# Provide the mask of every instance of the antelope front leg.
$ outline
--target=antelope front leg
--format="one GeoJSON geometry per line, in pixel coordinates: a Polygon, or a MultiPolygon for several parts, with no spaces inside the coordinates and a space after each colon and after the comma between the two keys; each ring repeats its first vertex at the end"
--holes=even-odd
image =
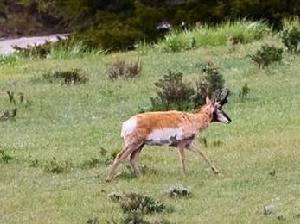
{"type": "Polygon", "coordinates": [[[185,148],[181,147],[178,147],[178,151],[180,159],[181,165],[182,170],[184,174],[186,174],[186,170],[185,157],[185,148]]]}
{"type": "Polygon", "coordinates": [[[204,151],[201,150],[196,147],[191,145],[189,148],[191,151],[197,153],[199,155],[201,155],[204,160],[208,163],[212,170],[215,174],[219,174],[220,172],[209,159],[204,151]]]}

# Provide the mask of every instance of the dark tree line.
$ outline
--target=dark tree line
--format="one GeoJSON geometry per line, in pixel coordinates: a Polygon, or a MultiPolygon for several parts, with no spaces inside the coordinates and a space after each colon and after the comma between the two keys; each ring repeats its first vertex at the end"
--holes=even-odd
{"type": "Polygon", "coordinates": [[[154,40],[159,36],[155,26],[162,21],[167,21],[174,25],[178,25],[183,21],[191,25],[198,21],[202,23],[215,23],[230,19],[247,18],[253,20],[264,19],[276,28],[280,28],[282,19],[285,17],[300,15],[300,0],[2,0],[0,3],[0,27],[9,24],[9,15],[14,9],[20,7],[30,15],[37,17],[36,21],[42,24],[50,25],[50,27],[59,27],[68,32],[74,31],[92,47],[96,47],[100,43],[106,47],[118,49],[130,45],[137,40],[143,40],[150,41],[154,40]]]}

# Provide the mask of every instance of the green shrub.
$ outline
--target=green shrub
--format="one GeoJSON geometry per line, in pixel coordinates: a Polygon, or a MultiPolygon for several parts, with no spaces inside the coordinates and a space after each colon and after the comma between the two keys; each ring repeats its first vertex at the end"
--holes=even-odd
{"type": "Polygon", "coordinates": [[[224,87],[225,81],[222,74],[220,73],[219,68],[215,66],[212,62],[208,62],[208,63],[201,66],[202,71],[203,75],[199,77],[196,83],[196,89],[189,83],[183,83],[183,74],[180,72],[170,72],[162,78],[158,80],[155,84],[159,89],[156,94],[158,96],[150,98],[151,106],[151,111],[162,110],[171,110],[169,109],[186,110],[194,109],[204,104],[207,96],[212,97],[217,91],[221,91],[224,87]]]}
{"type": "Polygon", "coordinates": [[[72,69],[74,70],[66,71],[61,71],[49,72],[42,75],[43,79],[50,83],[54,83],[59,82],[69,85],[70,84],[83,84],[87,82],[88,80],[87,76],[79,69],[72,69]]]}
{"type": "Polygon", "coordinates": [[[270,65],[271,63],[276,62],[280,62],[282,59],[283,49],[281,48],[277,48],[273,46],[263,45],[256,53],[252,55],[250,55],[251,59],[257,64],[259,68],[263,68],[270,65]]]}
{"type": "Polygon", "coordinates": [[[180,72],[175,72],[169,71],[169,74],[165,75],[155,83],[155,86],[159,88],[157,93],[157,97],[150,97],[151,105],[151,110],[163,110],[178,109],[183,110],[188,109],[192,107],[191,97],[195,94],[195,90],[192,88],[190,83],[183,83],[183,74],[180,72]]]}
{"type": "Polygon", "coordinates": [[[135,78],[141,75],[143,66],[143,65],[140,59],[135,62],[126,62],[125,60],[121,60],[119,59],[108,65],[107,66],[106,73],[108,77],[112,80],[114,80],[120,78],[128,79],[131,78],[135,78]]]}
{"type": "Polygon", "coordinates": [[[143,213],[144,214],[159,213],[164,211],[165,209],[165,205],[149,196],[147,196],[135,193],[129,193],[122,197],[120,201],[119,200],[122,209],[124,213],[139,212],[143,213]]]}
{"type": "Polygon", "coordinates": [[[205,104],[206,98],[207,96],[211,98],[212,98],[215,92],[218,91],[222,90],[224,87],[225,81],[222,74],[221,75],[219,67],[215,66],[213,62],[209,61],[208,63],[201,65],[203,74],[196,83],[196,89],[195,94],[193,97],[194,106],[195,108],[200,106],[201,105],[205,104]]]}
{"type": "Polygon", "coordinates": [[[297,53],[299,51],[298,46],[300,42],[300,30],[293,26],[294,27],[289,27],[283,30],[281,34],[281,39],[283,43],[287,48],[289,52],[293,53],[297,53]]]}

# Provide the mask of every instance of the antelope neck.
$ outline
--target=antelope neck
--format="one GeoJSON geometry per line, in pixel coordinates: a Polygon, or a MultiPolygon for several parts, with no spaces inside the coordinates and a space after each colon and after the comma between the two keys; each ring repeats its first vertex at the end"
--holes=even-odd
{"type": "Polygon", "coordinates": [[[195,114],[195,118],[196,118],[195,120],[198,128],[200,129],[208,127],[209,123],[211,123],[212,119],[213,119],[213,115],[207,111],[200,111],[196,113],[195,114]]]}

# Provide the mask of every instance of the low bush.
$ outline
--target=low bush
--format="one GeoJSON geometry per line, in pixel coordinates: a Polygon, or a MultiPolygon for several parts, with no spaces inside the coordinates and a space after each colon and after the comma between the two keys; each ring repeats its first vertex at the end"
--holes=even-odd
{"type": "Polygon", "coordinates": [[[200,77],[196,83],[196,86],[195,95],[193,96],[194,108],[196,108],[204,104],[206,100],[206,97],[212,98],[214,95],[216,91],[221,91],[224,87],[225,81],[220,71],[220,68],[216,66],[215,65],[211,60],[207,63],[202,65],[201,67],[203,75],[203,76],[200,77]]]}
{"type": "Polygon", "coordinates": [[[87,82],[88,80],[87,76],[81,70],[77,69],[72,69],[74,70],[66,71],[61,71],[49,72],[42,75],[43,79],[43,80],[47,80],[47,82],[52,83],[60,82],[64,84],[83,84],[87,82]]]}
{"type": "Polygon", "coordinates": [[[196,82],[196,89],[189,83],[183,82],[183,74],[180,72],[174,72],[170,71],[155,83],[156,87],[158,87],[157,96],[150,98],[151,106],[151,111],[162,110],[171,110],[169,109],[186,110],[195,109],[204,104],[207,96],[212,98],[217,91],[221,91],[224,87],[225,81],[217,66],[215,66],[213,62],[209,62],[201,66],[202,72],[202,76],[200,76],[196,82]]]}
{"type": "MultiPolygon", "coordinates": [[[[125,194],[117,192],[113,192],[108,195],[108,197],[114,202],[118,202],[120,205],[124,213],[124,217],[121,219],[121,223],[126,224],[148,224],[152,223],[145,220],[143,216],[147,214],[160,213],[166,210],[166,208],[164,204],[152,198],[152,197],[136,193],[131,193],[125,194]]],[[[165,220],[160,221],[162,222],[154,222],[157,223],[169,223],[165,220]]],[[[115,224],[115,221],[111,222],[115,224]]]]}
{"type": "Polygon", "coordinates": [[[141,75],[143,65],[140,59],[134,62],[128,62],[124,60],[118,59],[111,64],[107,65],[106,73],[108,77],[112,80],[119,79],[117,78],[122,78],[126,79],[135,78],[141,75]]]}
{"type": "Polygon", "coordinates": [[[264,68],[268,66],[274,62],[281,62],[282,60],[283,49],[272,46],[264,45],[254,54],[249,56],[251,57],[251,59],[257,64],[259,68],[264,68]]]}
{"type": "Polygon", "coordinates": [[[131,193],[124,195],[119,202],[124,213],[136,212],[140,212],[144,214],[159,213],[164,211],[165,209],[165,205],[149,196],[144,195],[135,193],[131,193]]]}
{"type": "Polygon", "coordinates": [[[183,74],[180,72],[174,72],[170,71],[155,83],[155,86],[159,88],[157,92],[157,97],[150,97],[151,105],[151,110],[164,110],[177,109],[182,110],[191,109],[192,105],[191,97],[195,94],[195,90],[190,83],[183,83],[183,74]]]}

